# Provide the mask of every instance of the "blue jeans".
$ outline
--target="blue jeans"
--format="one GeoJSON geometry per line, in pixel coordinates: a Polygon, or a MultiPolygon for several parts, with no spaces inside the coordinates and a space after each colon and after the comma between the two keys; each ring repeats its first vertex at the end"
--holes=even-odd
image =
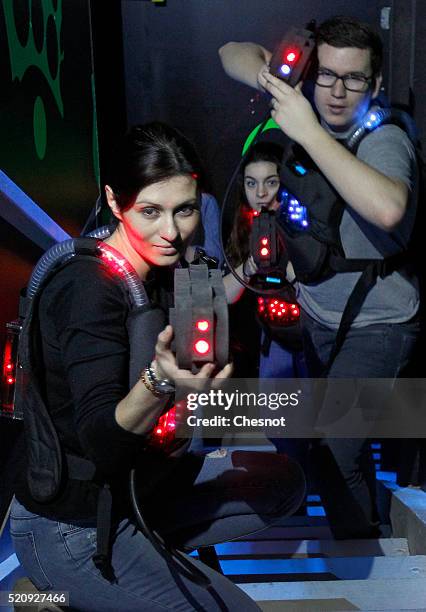
{"type": "MultiPolygon", "coordinates": [[[[291,351],[280,344],[272,340],[270,346],[268,355],[266,357],[261,351],[259,363],[259,378],[287,378],[302,377],[306,376],[306,367],[304,361],[304,356],[302,351],[291,351]]],[[[264,334],[262,334],[262,342],[263,344],[264,334]]]]}
{"type": "MultiPolygon", "coordinates": [[[[189,557],[190,562],[201,569],[210,578],[212,586],[207,590],[193,582],[167,563],[138,529],[130,518],[121,521],[114,529],[112,540],[112,563],[116,582],[106,581],[93,564],[92,557],[96,548],[96,530],[93,519],[66,524],[30,513],[15,499],[11,513],[11,534],[18,558],[36,587],[41,590],[70,591],[70,607],[80,611],[107,612],[146,610],[150,612],[169,610],[181,611],[200,610],[206,611],[233,610],[259,610],[258,606],[229,580],[197,560],[189,557]]],[[[238,537],[264,528],[278,519],[295,511],[304,495],[304,478],[300,466],[286,457],[273,454],[235,450],[220,458],[205,457],[195,481],[189,484],[186,473],[181,475],[147,505],[147,516],[165,538],[186,551],[238,537]]]]}
{"type": "MultiPolygon", "coordinates": [[[[375,501],[375,470],[366,439],[329,439],[314,443],[307,461],[320,493],[331,528],[336,538],[352,538],[375,537],[379,536],[377,511],[375,501]]],[[[404,323],[394,324],[378,324],[360,328],[351,328],[329,371],[328,378],[395,378],[401,375],[410,362],[419,333],[419,324],[418,319],[404,323]]],[[[306,364],[310,378],[320,377],[328,360],[334,342],[336,331],[319,324],[302,311],[302,326],[306,364]]],[[[298,459],[305,463],[299,454],[298,459]]]]}
{"type": "MultiPolygon", "coordinates": [[[[259,370],[259,379],[282,378],[303,378],[307,376],[306,366],[303,351],[291,351],[286,348],[277,342],[271,341],[268,355],[266,356],[260,353],[259,370]]],[[[285,453],[289,456],[298,461],[302,460],[302,467],[306,470],[306,461],[304,461],[306,452],[306,444],[304,440],[287,438],[269,438],[276,448],[278,453],[285,453]]],[[[263,344],[265,336],[263,331],[261,342],[263,344]]]]}

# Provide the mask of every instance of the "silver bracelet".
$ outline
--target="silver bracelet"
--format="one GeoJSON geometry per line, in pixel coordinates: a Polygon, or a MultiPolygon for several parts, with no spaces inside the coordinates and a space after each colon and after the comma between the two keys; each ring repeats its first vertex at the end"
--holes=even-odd
{"type": "Polygon", "coordinates": [[[175,393],[175,386],[172,382],[167,379],[159,379],[156,375],[152,367],[148,366],[145,371],[146,371],[146,375],[155,395],[159,395],[160,396],[165,395],[169,395],[175,393]]]}

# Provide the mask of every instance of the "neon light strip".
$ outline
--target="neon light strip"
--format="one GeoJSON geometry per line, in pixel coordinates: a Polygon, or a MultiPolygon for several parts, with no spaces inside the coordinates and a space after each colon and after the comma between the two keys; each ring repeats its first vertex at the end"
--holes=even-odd
{"type": "Polygon", "coordinates": [[[14,571],[20,564],[16,554],[13,554],[4,561],[0,563],[0,581],[2,580],[14,571]]]}
{"type": "Polygon", "coordinates": [[[3,172],[0,169],[0,216],[1,216],[29,239],[44,250],[56,243],[71,237],[23,191],[3,172]]]}

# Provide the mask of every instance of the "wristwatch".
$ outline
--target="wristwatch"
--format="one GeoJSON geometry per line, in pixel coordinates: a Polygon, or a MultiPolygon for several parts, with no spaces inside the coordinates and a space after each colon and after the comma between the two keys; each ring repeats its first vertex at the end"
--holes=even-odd
{"type": "Polygon", "coordinates": [[[141,377],[142,381],[145,385],[155,396],[159,397],[175,393],[175,386],[172,382],[167,379],[161,379],[157,378],[156,374],[151,366],[147,366],[143,371],[141,377]]]}

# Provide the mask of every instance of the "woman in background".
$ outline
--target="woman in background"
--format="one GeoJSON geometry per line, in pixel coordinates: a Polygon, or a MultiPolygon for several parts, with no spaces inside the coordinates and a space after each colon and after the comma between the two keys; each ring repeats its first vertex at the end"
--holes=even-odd
{"type": "MultiPolygon", "coordinates": [[[[250,235],[254,211],[260,212],[262,207],[275,211],[279,209],[280,178],[279,174],[282,155],[282,147],[272,142],[259,142],[252,147],[241,169],[239,196],[239,202],[235,213],[233,226],[228,243],[227,250],[231,264],[236,267],[249,260],[250,256],[250,235]]],[[[305,370],[302,351],[290,348],[285,342],[273,337],[265,322],[263,322],[259,368],[259,378],[285,378],[302,376],[305,370]]],[[[246,265],[242,268],[246,272],[246,265]]]]}

